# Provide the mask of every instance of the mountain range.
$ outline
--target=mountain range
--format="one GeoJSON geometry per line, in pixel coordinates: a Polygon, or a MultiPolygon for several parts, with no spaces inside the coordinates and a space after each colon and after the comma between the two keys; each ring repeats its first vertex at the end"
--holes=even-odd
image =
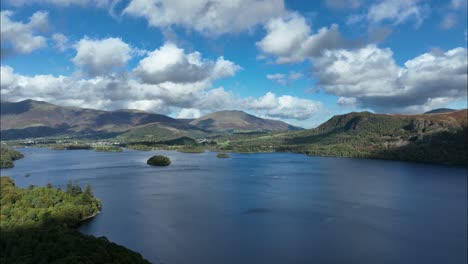
{"type": "Polygon", "coordinates": [[[184,136],[203,137],[218,133],[248,131],[276,131],[297,130],[302,129],[280,121],[260,118],[240,111],[222,111],[213,113],[197,119],[177,119],[164,115],[135,110],[127,110],[106,111],[74,107],[60,106],[41,101],[25,100],[18,102],[1,102],[1,135],[3,140],[66,135],[96,137],[113,137],[150,139],[159,140],[166,140],[184,136]]]}

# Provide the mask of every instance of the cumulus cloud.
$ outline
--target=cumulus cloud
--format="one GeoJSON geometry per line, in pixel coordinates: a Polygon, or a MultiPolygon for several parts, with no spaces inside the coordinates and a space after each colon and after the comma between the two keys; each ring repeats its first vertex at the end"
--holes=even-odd
{"type": "Polygon", "coordinates": [[[394,60],[392,51],[388,49],[381,49],[372,44],[363,48],[353,51],[340,50],[328,51],[321,57],[314,61],[314,74],[318,81],[318,85],[324,88],[326,92],[340,96],[338,103],[342,105],[354,104],[363,108],[369,108],[379,112],[401,112],[418,113],[456,101],[467,97],[467,50],[463,48],[458,48],[443,52],[425,53],[405,62],[404,67],[398,66],[394,60]]]}
{"type": "Polygon", "coordinates": [[[146,57],[140,61],[138,66],[134,71],[137,76],[140,77],[143,82],[151,84],[157,84],[166,82],[179,83],[190,83],[202,81],[219,79],[226,77],[230,77],[234,75],[236,71],[240,70],[240,67],[232,62],[220,57],[215,61],[207,60],[201,58],[201,54],[197,52],[186,54],[184,50],[171,43],[166,43],[160,48],[153,51],[146,57]]]}
{"type": "Polygon", "coordinates": [[[47,42],[45,37],[37,34],[46,30],[48,26],[48,13],[43,11],[35,12],[29,19],[27,23],[12,20],[13,12],[7,10],[5,11],[1,11],[0,15],[1,31],[1,43],[2,55],[4,52],[11,53],[16,53],[25,54],[33,52],[33,51],[47,46],[47,42]]]}
{"type": "Polygon", "coordinates": [[[357,99],[353,97],[339,97],[339,100],[338,98],[337,102],[340,106],[347,107],[356,107],[357,101],[357,99]]]}
{"type": "Polygon", "coordinates": [[[72,60],[74,64],[80,67],[90,76],[95,76],[110,73],[112,70],[123,67],[131,57],[131,52],[132,50],[130,46],[119,38],[111,38],[96,40],[84,38],[74,45],[76,51],[76,55],[72,60]]]}
{"type": "Polygon", "coordinates": [[[413,21],[417,27],[421,25],[427,14],[429,7],[418,0],[383,0],[370,6],[367,14],[367,18],[370,22],[374,23],[389,22],[395,25],[401,24],[405,23],[409,21],[413,21]]]}
{"type": "Polygon", "coordinates": [[[281,15],[285,9],[283,0],[265,0],[261,1],[241,0],[232,0],[228,1],[214,0],[194,0],[190,1],[182,0],[132,0],[124,10],[123,13],[131,16],[145,18],[150,26],[159,27],[164,27],[176,25],[195,30],[199,32],[217,35],[220,34],[234,32],[240,32],[253,27],[258,24],[262,24],[271,18],[281,15]]]}
{"type": "Polygon", "coordinates": [[[290,119],[305,120],[311,118],[313,114],[316,114],[322,107],[321,103],[307,99],[299,98],[288,95],[284,95],[279,97],[278,98],[278,106],[275,108],[269,110],[266,114],[271,117],[290,119]]]}
{"type": "Polygon", "coordinates": [[[303,120],[310,119],[313,115],[318,113],[323,107],[321,103],[316,101],[295,97],[288,95],[276,96],[273,92],[268,92],[263,96],[257,99],[251,99],[244,102],[245,106],[250,109],[257,110],[259,114],[266,116],[275,118],[290,119],[303,120]]]}
{"type": "Polygon", "coordinates": [[[273,19],[266,24],[265,28],[267,32],[266,36],[256,44],[263,54],[268,55],[272,55],[276,57],[276,63],[291,63],[300,62],[308,58],[319,56],[326,50],[331,50],[345,48],[351,48],[359,45],[357,42],[344,39],[339,31],[338,25],[334,24],[328,28],[324,27],[318,30],[315,34],[311,34],[311,30],[304,17],[296,13],[291,13],[282,17],[273,19]]]}
{"type": "Polygon", "coordinates": [[[299,72],[294,71],[290,71],[289,74],[283,74],[279,73],[273,74],[267,74],[266,77],[268,79],[274,81],[279,84],[282,85],[289,85],[293,82],[303,77],[303,74],[299,72]]]}

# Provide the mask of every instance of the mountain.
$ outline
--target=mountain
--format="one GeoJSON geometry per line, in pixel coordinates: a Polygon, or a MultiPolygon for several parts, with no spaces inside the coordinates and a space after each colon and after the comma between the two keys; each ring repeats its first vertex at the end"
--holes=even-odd
{"type": "Polygon", "coordinates": [[[204,116],[194,120],[189,123],[190,124],[207,130],[221,132],[257,131],[278,131],[297,130],[301,130],[301,128],[293,126],[281,121],[260,118],[246,113],[242,111],[219,111],[204,116]]]}
{"type": "Polygon", "coordinates": [[[191,131],[198,131],[202,134],[207,132],[202,129],[164,115],[145,112],[137,110],[128,110],[106,111],[73,107],[67,107],[54,105],[43,101],[26,100],[19,102],[1,102],[1,133],[2,139],[13,139],[65,135],[77,135],[81,134],[112,137],[126,133],[135,133],[144,137],[146,135],[156,131],[161,135],[165,135],[159,139],[170,139],[178,134],[189,135],[191,131]]]}
{"type": "Polygon", "coordinates": [[[367,112],[356,112],[335,116],[318,127],[314,129],[272,135],[231,142],[229,146],[232,150],[253,151],[287,151],[303,153],[310,155],[329,156],[337,156],[384,159],[405,160],[446,164],[467,164],[467,115],[467,109],[451,112],[426,115],[403,115],[375,114],[367,112]]]}
{"type": "Polygon", "coordinates": [[[457,110],[446,108],[436,108],[438,109],[434,109],[430,111],[423,113],[426,114],[430,114],[441,113],[445,113],[457,111],[457,110]]]}
{"type": "Polygon", "coordinates": [[[134,141],[138,140],[153,141],[170,140],[181,137],[189,137],[196,138],[207,137],[216,132],[255,131],[271,131],[294,130],[301,129],[279,121],[264,119],[238,111],[223,111],[214,113],[198,119],[176,119],[163,115],[128,109],[112,111],[106,111],[74,107],[60,106],[41,101],[25,100],[18,102],[1,102],[1,117],[0,121],[1,129],[0,133],[3,140],[59,136],[71,136],[83,138],[116,138],[125,141],[134,141]]]}

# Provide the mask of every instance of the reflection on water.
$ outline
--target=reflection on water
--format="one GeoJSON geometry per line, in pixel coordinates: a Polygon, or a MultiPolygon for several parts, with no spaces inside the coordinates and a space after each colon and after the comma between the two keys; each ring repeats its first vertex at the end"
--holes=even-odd
{"type": "Polygon", "coordinates": [[[102,213],[81,227],[81,232],[102,236],[137,251],[154,263],[315,263],[467,263],[467,168],[435,166],[400,162],[316,157],[282,153],[266,154],[232,154],[230,159],[217,159],[215,153],[190,154],[165,151],[108,153],[83,150],[61,151],[42,149],[20,149],[27,157],[16,162],[16,168],[1,171],[3,175],[10,175],[20,187],[25,187],[30,184],[43,185],[50,182],[57,186],[64,186],[69,179],[82,184],[91,184],[95,193],[103,202],[102,213]],[[146,166],[146,159],[156,153],[170,156],[172,166],[162,168],[146,166]]]}

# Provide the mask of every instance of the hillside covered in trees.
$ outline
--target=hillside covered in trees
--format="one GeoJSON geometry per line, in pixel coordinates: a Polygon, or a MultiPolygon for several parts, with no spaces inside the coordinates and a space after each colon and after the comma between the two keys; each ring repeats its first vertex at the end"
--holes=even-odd
{"type": "Polygon", "coordinates": [[[309,155],[387,159],[462,165],[467,163],[467,109],[452,112],[417,115],[399,115],[375,114],[368,112],[358,112],[335,116],[315,129],[293,132],[261,135],[254,137],[230,137],[223,141],[219,140],[218,145],[221,150],[243,152],[280,151],[303,153],[309,155]]]}
{"type": "Polygon", "coordinates": [[[20,159],[24,157],[25,156],[21,153],[15,150],[8,148],[2,146],[1,148],[0,146],[0,168],[9,168],[14,167],[14,161],[20,159]]]}
{"type": "Polygon", "coordinates": [[[68,183],[65,190],[55,189],[49,184],[45,187],[36,187],[32,186],[27,189],[17,188],[9,177],[2,176],[0,184],[1,213],[0,218],[0,263],[148,263],[141,255],[109,241],[104,237],[98,238],[82,234],[74,229],[80,222],[97,214],[101,207],[101,202],[93,194],[88,185],[83,192],[80,186],[68,183]]]}

